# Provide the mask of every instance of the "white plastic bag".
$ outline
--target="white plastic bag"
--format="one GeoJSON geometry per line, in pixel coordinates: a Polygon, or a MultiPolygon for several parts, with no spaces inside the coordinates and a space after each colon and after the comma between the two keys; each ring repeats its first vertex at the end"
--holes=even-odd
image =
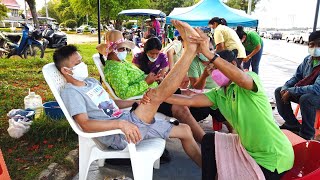
{"type": "Polygon", "coordinates": [[[21,137],[30,129],[30,124],[31,126],[32,121],[25,122],[25,121],[18,119],[20,120],[16,121],[15,120],[11,118],[10,120],[9,118],[9,128],[7,130],[9,134],[12,138],[16,138],[17,139],[21,137]]]}

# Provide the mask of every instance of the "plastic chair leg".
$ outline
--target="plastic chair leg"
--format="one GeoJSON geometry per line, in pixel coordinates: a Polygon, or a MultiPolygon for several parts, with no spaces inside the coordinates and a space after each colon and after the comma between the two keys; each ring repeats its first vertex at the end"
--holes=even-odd
{"type": "Polygon", "coordinates": [[[79,136],[79,180],[86,180],[87,178],[88,173],[90,165],[91,165],[90,157],[91,153],[91,148],[89,148],[85,145],[88,145],[84,142],[86,142],[85,138],[83,138],[79,136]]]}

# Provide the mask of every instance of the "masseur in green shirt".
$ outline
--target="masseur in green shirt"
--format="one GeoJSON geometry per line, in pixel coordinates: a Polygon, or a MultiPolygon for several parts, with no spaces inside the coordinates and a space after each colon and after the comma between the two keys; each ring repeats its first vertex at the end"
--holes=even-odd
{"type": "Polygon", "coordinates": [[[248,70],[251,64],[252,71],[256,73],[257,75],[259,72],[259,66],[262,55],[263,49],[263,41],[262,39],[256,31],[252,31],[246,32],[244,31],[242,26],[238,26],[236,32],[237,33],[245,48],[247,57],[241,60],[245,63],[243,63],[243,68],[248,70]]]}
{"type": "MultiPolygon", "coordinates": [[[[279,128],[273,117],[272,110],[264,89],[257,74],[252,72],[243,72],[240,68],[236,66],[235,55],[229,50],[219,52],[222,58],[218,55],[209,51],[209,38],[200,29],[196,29],[201,37],[191,38],[194,43],[200,44],[200,49],[203,55],[205,55],[215,67],[214,79],[220,87],[212,90],[204,94],[200,94],[193,96],[174,95],[168,98],[165,102],[174,104],[185,105],[193,107],[210,107],[213,109],[219,108],[222,114],[233,127],[239,136],[242,144],[249,154],[258,164],[267,179],[280,179],[284,172],[292,168],[294,161],[294,154],[292,146],[289,140],[279,128]]],[[[211,172],[203,175],[203,179],[214,179],[216,172],[214,169],[215,165],[214,150],[209,156],[202,152],[202,167],[211,169],[204,172],[211,172]]],[[[150,89],[144,96],[145,103],[153,100],[148,98],[153,96],[154,90],[150,89]]],[[[206,139],[214,135],[213,133],[204,135],[202,142],[202,148],[207,144],[211,144],[206,139]]]]}

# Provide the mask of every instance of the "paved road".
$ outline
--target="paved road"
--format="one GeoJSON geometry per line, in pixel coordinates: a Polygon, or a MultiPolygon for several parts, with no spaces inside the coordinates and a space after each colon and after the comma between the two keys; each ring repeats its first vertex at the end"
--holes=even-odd
{"type": "Polygon", "coordinates": [[[69,44],[78,44],[90,42],[94,42],[98,44],[98,39],[97,34],[90,35],[76,34],[67,34],[68,45],[69,44]]]}
{"type": "MultiPolygon", "coordinates": [[[[274,97],[273,93],[275,88],[284,84],[294,73],[297,67],[307,54],[307,46],[298,44],[288,43],[282,40],[270,40],[264,39],[264,51],[260,66],[260,77],[263,84],[266,89],[267,94],[270,98],[274,97]]],[[[180,142],[173,138],[172,140],[168,140],[166,145],[172,157],[172,161],[170,163],[161,165],[159,170],[154,170],[154,174],[153,176],[155,180],[181,180],[190,179],[194,180],[201,179],[201,171],[186,155],[183,151],[180,142]]],[[[132,177],[131,167],[119,166],[118,167],[112,166],[98,168],[94,162],[91,166],[88,179],[95,180],[101,180],[107,177],[112,177],[114,178],[123,175],[132,177]]],[[[207,129],[211,126],[210,122],[206,124],[200,124],[207,129]]],[[[273,112],[277,117],[277,111],[273,112]]],[[[77,175],[74,180],[78,179],[77,175]]]]}

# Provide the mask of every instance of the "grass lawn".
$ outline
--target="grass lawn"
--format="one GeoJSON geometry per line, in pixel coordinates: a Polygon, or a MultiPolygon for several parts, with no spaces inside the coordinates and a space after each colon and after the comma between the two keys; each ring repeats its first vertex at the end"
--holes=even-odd
{"type": "MultiPolygon", "coordinates": [[[[35,179],[43,169],[45,169],[50,163],[55,162],[66,165],[64,158],[70,150],[76,149],[78,140],[76,134],[74,133],[66,120],[54,121],[47,118],[44,114],[39,118],[34,121],[29,132],[19,139],[14,139],[9,136],[7,132],[8,124],[8,119],[6,115],[11,109],[24,109],[24,98],[28,93],[28,88],[38,94],[42,97],[43,103],[48,101],[55,100],[43,77],[41,70],[44,65],[53,61],[52,56],[54,49],[47,49],[43,59],[22,59],[19,57],[12,57],[9,59],[0,59],[0,93],[1,97],[0,102],[0,147],[4,155],[4,158],[8,168],[9,173],[12,179],[35,179]]],[[[97,71],[91,56],[96,53],[95,48],[96,44],[81,44],[76,46],[78,47],[83,57],[83,61],[88,64],[90,76],[98,78],[99,76],[97,71]]]]}

